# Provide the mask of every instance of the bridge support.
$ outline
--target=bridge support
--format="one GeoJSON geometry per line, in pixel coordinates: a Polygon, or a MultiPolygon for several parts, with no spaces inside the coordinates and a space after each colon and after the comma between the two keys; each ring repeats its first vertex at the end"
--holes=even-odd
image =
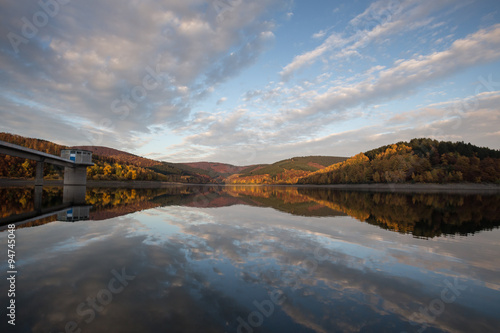
{"type": "Polygon", "coordinates": [[[34,207],[36,212],[41,212],[42,208],[42,204],[43,188],[42,186],[35,186],[34,193],[34,207]]]}
{"type": "Polygon", "coordinates": [[[43,174],[44,162],[42,161],[37,161],[36,167],[35,186],[43,186],[43,174]]]}
{"type": "Polygon", "coordinates": [[[77,167],[65,167],[64,174],[64,185],[86,185],[87,175],[87,167],[85,166],[79,166],[81,167],[75,166],[77,167]]]}
{"type": "Polygon", "coordinates": [[[77,185],[75,186],[64,186],[63,189],[63,203],[65,204],[80,205],[85,205],[86,201],[86,186],[77,185]]]}

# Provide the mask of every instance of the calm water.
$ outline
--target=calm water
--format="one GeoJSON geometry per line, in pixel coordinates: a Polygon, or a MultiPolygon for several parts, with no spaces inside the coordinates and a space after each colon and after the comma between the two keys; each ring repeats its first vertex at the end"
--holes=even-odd
{"type": "MultiPolygon", "coordinates": [[[[112,189],[92,188],[72,190],[49,188],[37,193],[31,188],[0,188],[2,224],[16,222],[16,326],[9,325],[2,309],[1,332],[373,332],[499,332],[500,322],[500,195],[403,194],[335,191],[325,188],[231,187],[176,187],[160,189],[112,189]]],[[[7,252],[8,229],[5,224],[0,234],[1,270],[8,277],[7,252]]],[[[4,277],[1,281],[0,306],[4,310],[9,303],[7,282],[4,277]]]]}

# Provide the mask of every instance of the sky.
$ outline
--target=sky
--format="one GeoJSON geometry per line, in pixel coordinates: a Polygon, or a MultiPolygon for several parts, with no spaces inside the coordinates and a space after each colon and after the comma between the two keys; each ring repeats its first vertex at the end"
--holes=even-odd
{"type": "Polygon", "coordinates": [[[38,0],[0,0],[0,131],[53,141],[65,145],[91,145],[112,147],[153,159],[175,162],[211,161],[242,165],[273,162],[291,157],[312,155],[349,156],[387,144],[423,137],[449,141],[463,141],[500,150],[500,2],[496,0],[415,0],[346,1],[302,0],[38,0]]]}

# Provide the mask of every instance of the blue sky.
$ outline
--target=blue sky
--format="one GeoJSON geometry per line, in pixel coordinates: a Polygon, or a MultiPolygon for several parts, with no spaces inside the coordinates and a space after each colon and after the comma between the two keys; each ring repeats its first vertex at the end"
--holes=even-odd
{"type": "Polygon", "coordinates": [[[166,1],[70,0],[7,0],[0,3],[0,131],[45,139],[68,145],[101,145],[129,151],[142,156],[174,162],[215,161],[241,165],[272,162],[295,156],[320,155],[350,156],[382,145],[418,137],[467,142],[500,150],[500,2],[484,0],[293,1],[287,0],[170,0],[166,1]]]}

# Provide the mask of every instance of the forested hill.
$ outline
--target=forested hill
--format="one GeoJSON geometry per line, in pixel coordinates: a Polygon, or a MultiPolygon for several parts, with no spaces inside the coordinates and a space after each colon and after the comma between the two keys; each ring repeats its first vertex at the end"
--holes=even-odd
{"type": "Polygon", "coordinates": [[[483,182],[500,184],[500,151],[482,147],[475,146],[469,143],[436,141],[431,139],[422,138],[385,146],[356,155],[343,162],[335,164],[312,173],[298,180],[298,184],[338,184],[361,183],[386,183],[409,182],[428,183],[483,182]]]}
{"type": "Polygon", "coordinates": [[[58,156],[60,156],[60,150],[67,148],[66,146],[51,142],[46,140],[29,138],[18,135],[8,133],[0,132],[0,141],[4,141],[7,142],[28,148],[37,150],[43,152],[58,156]]]}
{"type": "MultiPolygon", "coordinates": [[[[15,178],[30,178],[34,177],[36,162],[6,155],[0,154],[0,177],[15,178]]],[[[65,146],[44,140],[27,138],[22,136],[0,132],[0,140],[36,150],[58,156],[60,156],[60,151],[65,148],[65,146]]],[[[49,165],[44,168],[45,177],[58,179],[61,173],[59,169],[51,165],[49,165]]]]}
{"type": "Polygon", "coordinates": [[[333,164],[347,160],[347,157],[323,156],[307,156],[305,157],[296,157],[276,162],[269,165],[256,165],[243,170],[239,173],[228,177],[225,182],[233,184],[295,184],[300,178],[310,174],[315,171],[322,169],[333,164]]]}
{"type": "MultiPolygon", "coordinates": [[[[98,147],[82,146],[79,148],[94,151],[93,158],[94,166],[87,168],[87,178],[91,180],[152,180],[178,182],[208,183],[210,178],[203,175],[194,174],[171,165],[163,165],[164,163],[147,159],[121,151],[105,147],[98,147]],[[153,167],[163,168],[154,170],[153,167]]],[[[0,178],[15,178],[28,179],[34,177],[36,162],[6,155],[0,154],[0,178]]],[[[41,139],[29,138],[8,133],[0,133],[0,140],[55,155],[60,157],[60,151],[69,147],[41,139]]],[[[54,166],[50,164],[46,164],[44,168],[44,178],[49,179],[62,179],[63,172],[61,167],[54,166]]]]}
{"type": "Polygon", "coordinates": [[[119,150],[107,147],[97,146],[74,146],[72,148],[92,151],[95,155],[112,158],[117,161],[124,163],[131,164],[142,167],[149,167],[161,164],[161,162],[139,156],[119,150]]]}
{"type": "MultiPolygon", "coordinates": [[[[450,183],[467,182],[500,184],[500,151],[461,142],[446,142],[423,138],[384,146],[348,158],[329,156],[314,156],[296,157],[271,164],[263,164],[244,167],[238,167],[226,164],[205,162],[193,163],[169,163],[145,158],[118,150],[106,147],[79,146],[79,148],[93,151],[94,166],[87,169],[87,178],[93,180],[151,180],[190,183],[266,184],[344,184],[367,183],[450,183]]],[[[36,162],[0,154],[0,178],[34,178],[36,162]]],[[[24,137],[7,133],[0,133],[0,140],[59,156],[61,150],[69,147],[44,140],[24,137]]],[[[45,179],[62,179],[62,168],[46,163],[44,173],[45,179]]]]}

